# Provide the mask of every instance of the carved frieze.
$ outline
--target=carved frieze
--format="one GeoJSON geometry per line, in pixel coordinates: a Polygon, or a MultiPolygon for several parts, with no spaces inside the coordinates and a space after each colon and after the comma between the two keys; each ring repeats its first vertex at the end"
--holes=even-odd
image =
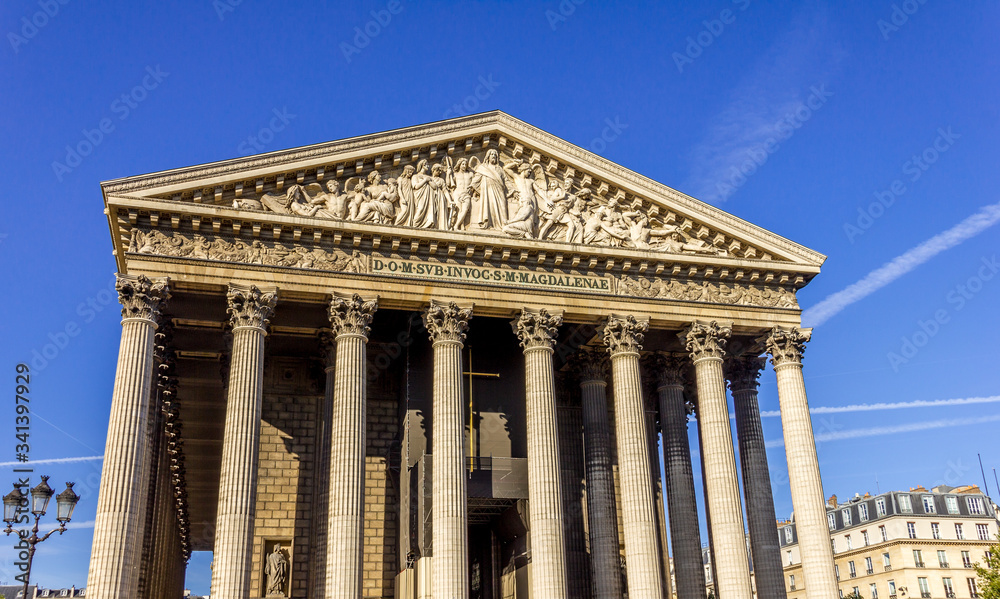
{"type": "Polygon", "coordinates": [[[665,299],[780,308],[798,308],[797,300],[793,291],[781,286],[771,286],[705,281],[683,280],[671,277],[655,278],[622,276],[618,280],[618,294],[649,298],[661,298],[665,299]]]}

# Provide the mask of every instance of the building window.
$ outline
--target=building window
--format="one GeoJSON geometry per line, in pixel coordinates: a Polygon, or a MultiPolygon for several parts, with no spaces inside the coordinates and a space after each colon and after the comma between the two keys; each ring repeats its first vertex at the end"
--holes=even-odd
{"type": "Polygon", "coordinates": [[[871,557],[867,557],[865,558],[866,570],[866,574],[870,575],[874,573],[872,558],[871,557]]]}
{"type": "Polygon", "coordinates": [[[839,564],[835,564],[835,575],[838,582],[840,579],[839,564]]]}
{"type": "Polygon", "coordinates": [[[945,592],[945,596],[949,598],[953,598],[956,596],[953,588],[952,579],[948,577],[944,577],[942,580],[945,592]]]}
{"type": "Polygon", "coordinates": [[[792,530],[793,529],[789,526],[784,528],[784,535],[786,543],[791,543],[793,539],[792,530]]]}
{"type": "Polygon", "coordinates": [[[915,566],[920,568],[924,567],[924,563],[922,557],[922,550],[913,550],[913,554],[915,566]]]}
{"type": "Polygon", "coordinates": [[[828,512],[828,526],[831,531],[836,528],[836,514],[833,512],[828,512]]]}
{"type": "Polygon", "coordinates": [[[970,514],[979,515],[985,514],[984,505],[983,501],[981,497],[968,497],[967,501],[970,514]]]}
{"type": "Polygon", "coordinates": [[[859,597],[861,596],[859,587],[855,586],[854,585],[852,592],[855,595],[859,597]]]}
{"type": "Polygon", "coordinates": [[[924,495],[922,498],[924,513],[931,514],[936,512],[934,498],[932,495],[924,495]]]}
{"type": "Polygon", "coordinates": [[[968,578],[968,587],[970,592],[970,596],[974,598],[979,597],[978,588],[976,584],[976,578],[968,578]]]}
{"type": "Polygon", "coordinates": [[[846,547],[847,545],[847,550],[849,550],[853,549],[853,544],[852,540],[851,535],[845,535],[846,547]]]}
{"type": "Polygon", "coordinates": [[[959,540],[964,540],[963,528],[961,523],[955,523],[956,538],[959,540]]]}
{"type": "Polygon", "coordinates": [[[940,531],[938,523],[932,522],[931,527],[932,535],[933,539],[941,539],[940,531]]]}
{"type": "Polygon", "coordinates": [[[878,599],[877,585],[875,583],[871,583],[870,586],[870,595],[871,599],[878,599]]]}
{"type": "Polygon", "coordinates": [[[911,497],[907,494],[902,494],[898,496],[898,501],[901,513],[912,513],[912,508],[911,497]]]}
{"type": "Polygon", "coordinates": [[[859,521],[863,522],[867,521],[869,517],[868,514],[868,508],[867,503],[861,503],[858,505],[859,521]]]}
{"type": "Polygon", "coordinates": [[[886,572],[887,571],[891,570],[892,566],[891,565],[890,555],[887,551],[882,554],[884,568],[886,572]]]}
{"type": "Polygon", "coordinates": [[[926,577],[918,577],[918,585],[922,598],[929,598],[931,597],[929,589],[928,580],[926,577]]]}
{"type": "Polygon", "coordinates": [[[896,587],[894,580],[890,580],[887,582],[888,588],[888,590],[890,597],[893,597],[897,594],[896,587]]]}
{"type": "Polygon", "coordinates": [[[851,512],[849,508],[841,509],[841,514],[843,521],[845,527],[848,527],[852,525],[852,519],[851,512]]]}
{"type": "Polygon", "coordinates": [[[946,496],[945,501],[948,513],[951,514],[959,514],[958,498],[954,496],[946,496]]]}
{"type": "Polygon", "coordinates": [[[885,526],[883,525],[884,526],[879,526],[879,529],[882,542],[886,542],[888,541],[887,530],[885,526]]]}
{"type": "Polygon", "coordinates": [[[877,516],[881,517],[886,515],[886,503],[884,498],[880,498],[876,500],[876,508],[877,516]]]}
{"type": "Polygon", "coordinates": [[[832,550],[834,554],[837,552],[836,541],[835,539],[831,539],[831,544],[832,550]]]}
{"type": "Polygon", "coordinates": [[[788,549],[787,553],[788,563],[789,566],[793,565],[792,551],[788,549]]]}
{"type": "Polygon", "coordinates": [[[937,556],[939,563],[940,568],[948,568],[948,563],[946,551],[942,550],[937,550],[937,556]]]}
{"type": "Polygon", "coordinates": [[[796,590],[795,577],[794,575],[789,575],[789,584],[790,590],[796,590]]]}
{"type": "Polygon", "coordinates": [[[862,530],[861,533],[863,538],[863,542],[865,546],[869,546],[870,542],[869,536],[867,530],[862,530]]]}
{"type": "Polygon", "coordinates": [[[973,566],[971,561],[970,552],[968,551],[961,551],[961,555],[964,568],[972,568],[973,566]]]}
{"type": "Polygon", "coordinates": [[[989,533],[989,529],[987,524],[976,524],[977,533],[979,540],[990,540],[989,533]]]}
{"type": "Polygon", "coordinates": [[[917,538],[915,527],[915,522],[907,522],[907,528],[909,539],[913,539],[917,538]]]}
{"type": "Polygon", "coordinates": [[[848,562],[849,569],[849,573],[851,578],[855,578],[857,575],[855,566],[855,562],[853,560],[848,562]]]}

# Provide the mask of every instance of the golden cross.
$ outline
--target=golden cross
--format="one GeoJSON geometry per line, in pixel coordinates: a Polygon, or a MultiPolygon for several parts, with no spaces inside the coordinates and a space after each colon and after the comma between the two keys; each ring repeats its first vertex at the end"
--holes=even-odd
{"type": "Polygon", "coordinates": [[[461,373],[469,378],[469,389],[468,393],[469,399],[469,445],[470,467],[470,472],[474,470],[474,426],[473,403],[473,377],[501,378],[499,373],[486,373],[474,372],[472,368],[472,354],[471,345],[468,348],[468,359],[467,357],[469,371],[461,373]]]}

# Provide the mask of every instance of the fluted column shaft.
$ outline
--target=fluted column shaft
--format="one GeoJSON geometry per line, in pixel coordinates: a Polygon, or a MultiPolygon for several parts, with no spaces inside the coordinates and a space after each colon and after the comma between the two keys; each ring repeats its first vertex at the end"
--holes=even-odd
{"type": "Polygon", "coordinates": [[[336,341],[333,333],[324,333],[321,337],[321,342],[325,367],[325,389],[323,402],[318,412],[315,476],[315,507],[312,512],[313,530],[313,553],[311,557],[312,567],[312,588],[314,594],[320,594],[326,589],[327,555],[328,548],[327,541],[328,530],[330,465],[333,400],[335,384],[336,358],[336,341]]]}
{"type": "Polygon", "coordinates": [[[659,366],[657,390],[659,398],[661,434],[671,541],[675,578],[678,599],[703,599],[706,595],[705,579],[702,562],[701,542],[691,454],[687,428],[687,408],[683,393],[684,385],[683,372],[687,361],[677,355],[662,358],[659,366]]]}
{"type": "Polygon", "coordinates": [[[512,325],[524,349],[526,390],[526,422],[528,466],[530,540],[532,565],[531,590],[532,596],[556,599],[568,597],[568,590],[561,484],[558,430],[556,420],[555,389],[552,356],[556,332],[562,321],[562,316],[549,314],[546,310],[532,311],[525,309],[512,325]]]}
{"type": "Polygon", "coordinates": [[[233,325],[233,338],[223,442],[219,498],[217,511],[211,596],[218,599],[248,599],[250,592],[250,584],[256,499],[260,427],[262,405],[264,358],[264,343],[266,328],[276,300],[276,293],[231,285],[228,296],[231,321],[233,325]]]}
{"type": "Polygon", "coordinates": [[[604,338],[611,355],[619,470],[621,483],[622,509],[629,599],[663,599],[662,564],[659,553],[658,530],[651,482],[652,476],[639,364],[639,349],[648,323],[638,321],[632,316],[617,317],[611,316],[604,328],[604,338]]]}
{"type": "Polygon", "coordinates": [[[330,466],[328,501],[329,524],[327,529],[326,582],[326,598],[331,599],[358,599],[362,589],[364,493],[366,420],[366,402],[365,355],[370,323],[377,306],[376,300],[364,302],[357,294],[350,298],[334,297],[329,310],[332,327],[336,336],[336,353],[331,427],[330,466]]]}
{"type": "Polygon", "coordinates": [[[826,509],[812,425],[802,371],[801,359],[805,344],[809,340],[811,331],[799,329],[784,329],[776,327],[765,339],[776,375],[790,485],[807,599],[816,599],[834,596],[838,590],[834,569],[834,561],[826,515],[826,509]]]}
{"type": "Polygon", "coordinates": [[[698,423],[703,455],[703,468],[707,492],[706,501],[711,518],[710,523],[713,555],[715,560],[717,578],[715,583],[720,599],[751,599],[752,595],[738,477],[735,460],[723,369],[723,347],[730,334],[730,329],[713,322],[708,324],[696,323],[685,332],[685,340],[695,366],[698,398],[698,423]]]}
{"type": "Polygon", "coordinates": [[[752,356],[728,361],[726,369],[734,401],[740,458],[755,584],[758,596],[784,599],[786,594],[772,491],[758,401],[757,378],[764,365],[764,358],[752,356]]]}
{"type": "Polygon", "coordinates": [[[136,277],[119,275],[116,285],[122,305],[122,332],[99,495],[88,579],[89,596],[101,599],[114,599],[134,593],[138,586],[149,480],[150,456],[149,424],[154,358],[154,335],[162,306],[170,296],[166,279],[153,281],[143,276],[136,277]]]}
{"type": "Polygon", "coordinates": [[[464,409],[462,391],[462,350],[469,319],[472,314],[471,308],[463,309],[453,303],[446,305],[433,302],[423,317],[433,346],[432,443],[432,506],[433,598],[438,599],[465,598],[469,596],[467,499],[464,442],[464,409]]]}
{"type": "Polygon", "coordinates": [[[592,577],[593,599],[620,599],[622,594],[620,573],[619,542],[610,431],[606,393],[606,357],[594,351],[583,351],[577,360],[582,398],[581,402],[586,468],[587,509],[592,577]]]}

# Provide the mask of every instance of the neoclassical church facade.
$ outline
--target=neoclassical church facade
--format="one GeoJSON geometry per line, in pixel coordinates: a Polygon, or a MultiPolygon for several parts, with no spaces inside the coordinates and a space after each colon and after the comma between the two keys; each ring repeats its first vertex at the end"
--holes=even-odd
{"type": "Polygon", "coordinates": [[[191,551],[213,551],[212,598],[620,598],[705,597],[701,537],[711,538],[716,594],[723,599],[751,599],[751,559],[757,597],[785,597],[772,496],[757,401],[757,379],[769,359],[776,372],[806,596],[827,599],[837,594],[824,498],[802,373],[802,355],[811,331],[801,328],[796,293],[819,272],[824,256],[592,154],[500,111],[277,152],[106,182],[102,187],[117,266],[122,332],[87,591],[97,599],[180,596],[191,551]],[[703,484],[708,530],[700,531],[695,486],[703,484]],[[694,481],[691,453],[699,452],[704,477],[694,481]],[[690,448],[687,428],[697,426],[699,445],[690,448]],[[735,409],[736,448],[730,422],[730,400],[735,409]]]}

